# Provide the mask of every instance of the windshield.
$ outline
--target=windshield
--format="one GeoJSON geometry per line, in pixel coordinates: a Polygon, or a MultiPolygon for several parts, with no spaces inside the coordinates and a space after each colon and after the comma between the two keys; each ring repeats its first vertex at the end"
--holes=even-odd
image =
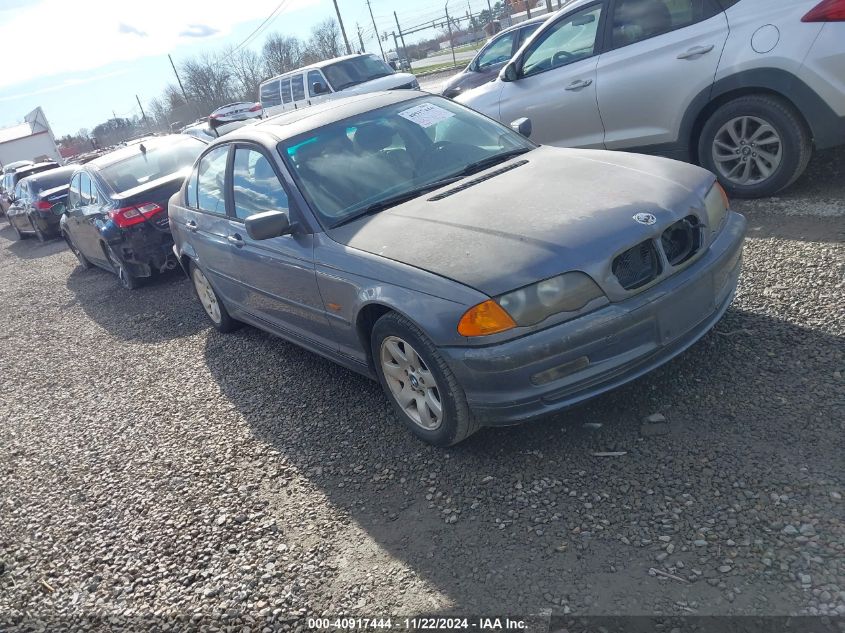
{"type": "Polygon", "coordinates": [[[393,74],[393,69],[381,59],[371,55],[367,55],[341,61],[321,68],[324,74],[334,91],[338,91],[348,87],[381,77],[393,74]]]}
{"type": "Polygon", "coordinates": [[[121,151],[128,156],[111,164],[100,167],[100,174],[115,192],[120,193],[155,180],[172,175],[187,167],[191,166],[206,144],[189,135],[180,135],[177,139],[164,142],[153,140],[143,142],[121,151]]]}
{"type": "Polygon", "coordinates": [[[280,152],[300,182],[300,186],[315,211],[327,226],[336,226],[363,214],[378,210],[390,200],[404,196],[442,185],[437,184],[480,170],[535,147],[531,142],[508,128],[460,105],[439,97],[426,96],[377,109],[322,127],[279,144],[280,152]]]}

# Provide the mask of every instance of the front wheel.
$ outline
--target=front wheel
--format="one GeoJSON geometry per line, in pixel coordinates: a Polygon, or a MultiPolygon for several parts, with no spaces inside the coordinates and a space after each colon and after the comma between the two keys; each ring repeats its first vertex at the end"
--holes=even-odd
{"type": "Polygon", "coordinates": [[[715,173],[729,195],[741,198],[754,198],[772,195],[795,182],[804,173],[812,153],[812,143],[808,129],[791,105],[779,98],[767,95],[751,95],[735,99],[723,105],[714,112],[703,127],[699,143],[699,156],[700,164],[715,173]]]}
{"type": "Polygon", "coordinates": [[[190,264],[190,275],[195,291],[206,314],[211,321],[214,327],[220,332],[225,333],[235,330],[241,323],[231,318],[225,306],[201,269],[192,262],[190,264]]]}
{"type": "Polygon", "coordinates": [[[479,425],[469,410],[464,393],[453,373],[429,339],[408,319],[395,313],[388,313],[379,319],[373,327],[371,339],[371,351],[379,380],[400,420],[419,438],[432,445],[443,447],[459,443],[478,430],[479,425]]]}

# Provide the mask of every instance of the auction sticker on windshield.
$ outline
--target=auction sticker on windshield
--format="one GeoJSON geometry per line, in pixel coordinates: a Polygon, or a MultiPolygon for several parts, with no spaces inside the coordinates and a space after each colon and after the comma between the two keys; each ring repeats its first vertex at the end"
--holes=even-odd
{"type": "Polygon", "coordinates": [[[445,109],[431,103],[422,103],[397,113],[402,117],[419,125],[424,128],[430,127],[444,120],[454,116],[454,114],[445,109]]]}

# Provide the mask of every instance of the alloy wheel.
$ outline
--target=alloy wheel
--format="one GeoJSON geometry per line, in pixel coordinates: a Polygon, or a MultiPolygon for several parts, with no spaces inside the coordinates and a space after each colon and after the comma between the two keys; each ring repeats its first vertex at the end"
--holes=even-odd
{"type": "Polygon", "coordinates": [[[436,378],[416,351],[407,341],[395,336],[388,336],[382,342],[380,348],[380,362],[384,377],[392,395],[398,404],[411,420],[425,430],[432,431],[440,427],[443,420],[443,406],[436,378]]]}
{"type": "Polygon", "coordinates": [[[777,170],[783,159],[783,143],[776,129],[766,120],[752,116],[742,116],[733,118],[722,126],[715,136],[712,147],[712,156],[717,169],[722,177],[735,184],[748,186],[758,184],[770,178],[777,170]]]}
{"type": "Polygon", "coordinates": [[[198,268],[194,266],[192,274],[193,281],[197,294],[204,309],[207,314],[215,324],[221,324],[221,315],[220,306],[214,291],[203,272],[198,268]]]}

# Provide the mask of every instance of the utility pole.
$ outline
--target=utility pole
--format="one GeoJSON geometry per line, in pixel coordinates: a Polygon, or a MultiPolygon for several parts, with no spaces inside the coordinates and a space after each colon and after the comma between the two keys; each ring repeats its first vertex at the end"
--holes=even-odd
{"type": "Polygon", "coordinates": [[[339,9],[338,7],[337,0],[333,0],[333,2],[342,34],[346,48],[347,54],[352,54],[352,50],[349,43],[339,9]]]}
{"type": "Polygon", "coordinates": [[[403,34],[397,16],[396,11],[394,11],[394,16],[399,34],[402,44],[403,54],[403,58],[407,59],[410,65],[410,59],[408,58],[407,49],[405,43],[403,34]]]}
{"type": "Polygon", "coordinates": [[[370,0],[366,0],[367,5],[369,9],[370,14],[374,29],[375,34],[383,60],[386,61],[386,58],[383,49],[381,41],[373,14],[371,9],[370,0]]]}
{"type": "Polygon", "coordinates": [[[447,1],[444,8],[448,29],[450,44],[451,51],[453,60],[453,66],[457,66],[454,48],[454,43],[452,33],[451,21],[448,12],[448,0],[447,1]]]}
{"type": "Polygon", "coordinates": [[[175,74],[180,88],[184,98],[187,106],[189,104],[189,100],[180,78],[177,70],[170,54],[168,54],[168,58],[175,74]]]}
{"type": "Polygon", "coordinates": [[[531,19],[531,9],[530,4],[532,0],[524,0],[526,8],[527,15],[526,19],[531,19]]]}
{"type": "Polygon", "coordinates": [[[362,29],[358,23],[356,23],[356,27],[359,39],[360,47],[360,52],[363,53],[365,52],[365,47],[362,35],[362,29]]]}
{"type": "Polygon", "coordinates": [[[136,93],[136,100],[139,106],[140,112],[141,110],[142,117],[148,130],[148,131],[152,131],[152,129],[141,104],[140,100],[138,95],[136,93]]]}

